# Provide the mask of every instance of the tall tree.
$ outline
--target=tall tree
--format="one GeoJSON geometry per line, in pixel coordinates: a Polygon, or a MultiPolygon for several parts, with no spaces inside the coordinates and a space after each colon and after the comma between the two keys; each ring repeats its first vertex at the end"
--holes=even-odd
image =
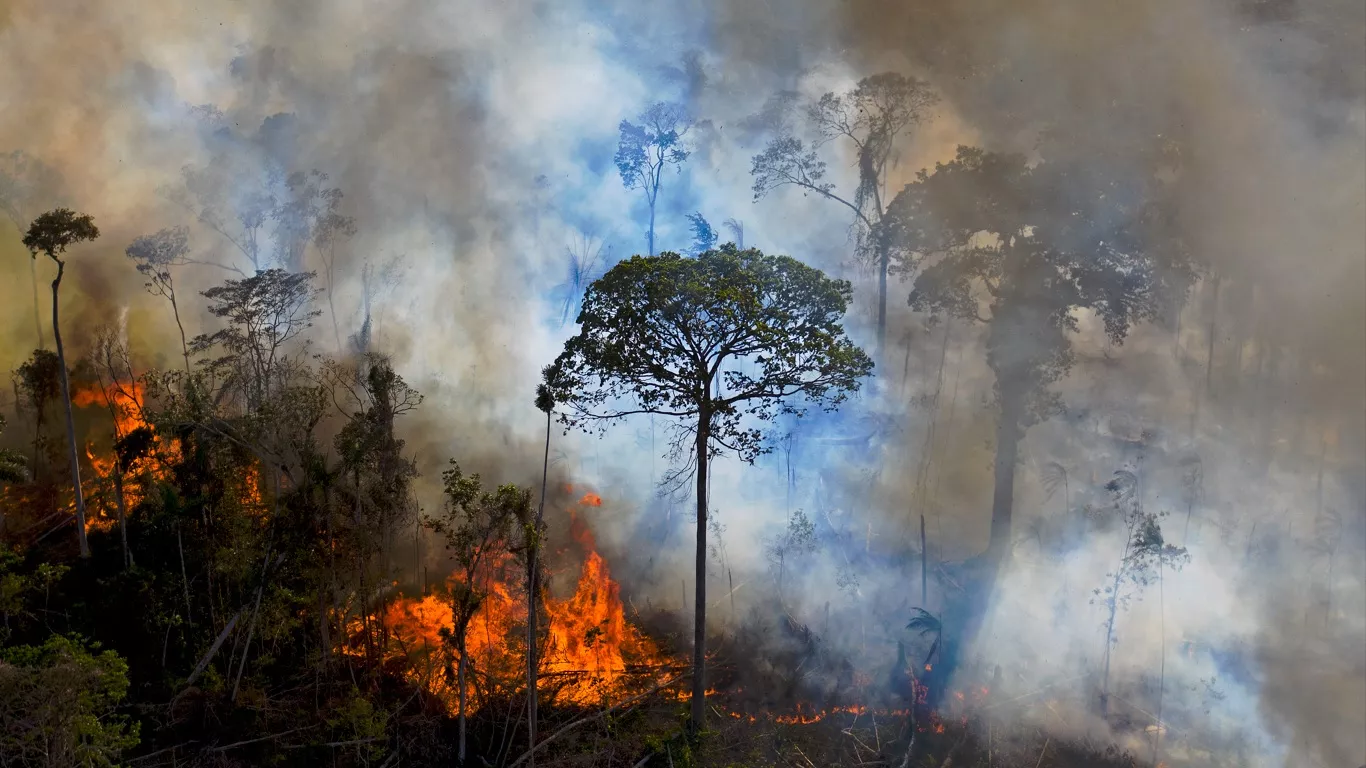
{"type": "MultiPolygon", "coordinates": [[[[753,189],[756,202],[776,188],[790,185],[812,192],[848,208],[854,214],[860,255],[869,260],[877,271],[879,284],[877,326],[877,355],[880,360],[885,346],[887,285],[892,260],[882,241],[871,236],[885,213],[888,168],[895,164],[897,139],[908,129],[922,122],[939,98],[926,82],[890,71],[864,78],[845,94],[827,92],[805,110],[814,138],[810,147],[792,131],[791,123],[779,114],[764,121],[778,128],[778,133],[752,161],[753,189]],[[859,181],[852,193],[836,193],[836,185],[825,180],[827,164],[819,150],[834,142],[846,142],[855,154],[859,181]]],[[[771,101],[766,109],[777,110],[791,107],[790,99],[771,101]]]]}
{"type": "Polygon", "coordinates": [[[643,194],[648,208],[647,251],[652,257],[655,252],[655,222],[658,197],[664,172],[671,165],[679,172],[690,153],[681,142],[691,126],[683,105],[674,103],[659,102],[651,106],[637,117],[637,124],[624,120],[619,125],[619,144],[614,160],[625,186],[629,189],[639,189],[643,194]]]}
{"type": "Polygon", "coordinates": [[[543,383],[537,386],[535,406],[546,414],[546,435],[543,462],[543,479],[540,499],[533,524],[527,528],[528,606],[527,657],[529,765],[534,766],[534,751],[537,743],[538,673],[538,617],[540,600],[538,556],[543,532],[544,511],[548,484],[548,464],[552,422],[555,403],[554,396],[549,387],[543,383]]]}
{"type": "Polygon", "coordinates": [[[64,275],[65,261],[61,256],[72,245],[96,239],[100,234],[90,215],[77,213],[65,208],[58,208],[40,215],[30,226],[22,242],[35,260],[40,252],[46,254],[57,266],[57,274],[52,283],[52,324],[59,365],[63,402],[65,408],[69,454],[73,482],[80,556],[87,559],[90,555],[86,533],[85,506],[80,477],[79,455],[75,434],[68,369],[65,361],[64,348],[60,333],[59,312],[59,289],[64,275]]]}
{"type": "Polygon", "coordinates": [[[1170,316],[1187,291],[1194,274],[1184,247],[1172,234],[1169,200],[1156,177],[1118,172],[1104,173],[1069,162],[1042,162],[1031,169],[1022,156],[996,154],[961,146],[954,160],[922,173],[895,198],[876,236],[891,255],[921,269],[908,302],[915,310],[952,315],[987,326],[987,361],[994,373],[999,418],[996,433],[995,480],[989,553],[996,563],[1006,554],[1010,540],[1014,480],[1020,442],[1029,426],[1060,411],[1061,401],[1049,387],[1067,374],[1074,362],[1072,336],[1078,329],[1078,312],[1085,310],[1099,316],[1111,343],[1121,344],[1133,323],[1170,316]]]}
{"type": "Polygon", "coordinates": [[[845,336],[841,321],[853,290],[847,281],[833,280],[789,257],[769,255],[728,245],[690,259],[671,253],[623,261],[587,289],[579,319],[580,329],[545,373],[545,381],[555,401],[568,407],[560,417],[564,425],[604,429],[613,421],[638,413],[680,418],[673,448],[690,453],[691,461],[674,479],[693,474],[697,507],[695,613],[691,729],[696,734],[704,722],[708,468],[711,459],[727,451],[750,463],[770,450],[759,427],[780,414],[799,414],[810,404],[832,410],[860,386],[860,379],[872,372],[873,362],[845,336]]]}
{"type": "MultiPolygon", "coordinates": [[[[16,230],[23,231],[28,224],[27,211],[45,201],[49,204],[59,203],[57,192],[61,180],[54,170],[36,158],[21,150],[16,150],[0,156],[0,208],[12,222],[16,230]]],[[[45,338],[42,328],[35,260],[31,259],[30,265],[33,305],[33,315],[38,348],[45,347],[45,338]]]]}

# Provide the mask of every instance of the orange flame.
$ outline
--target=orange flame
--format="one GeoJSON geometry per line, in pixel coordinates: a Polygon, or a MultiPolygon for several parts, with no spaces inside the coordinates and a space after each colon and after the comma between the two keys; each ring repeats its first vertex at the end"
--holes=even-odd
{"type": "MultiPolygon", "coordinates": [[[[72,405],[78,408],[101,407],[113,416],[112,438],[114,443],[141,428],[150,428],[143,411],[145,396],[141,383],[135,381],[106,387],[93,386],[76,390],[72,396],[72,405]]],[[[86,443],[85,452],[95,476],[82,484],[83,495],[87,498],[87,530],[108,530],[117,520],[117,500],[113,482],[119,469],[113,448],[105,455],[97,454],[92,441],[86,443]]],[[[122,476],[117,478],[121,485],[125,511],[131,511],[144,500],[147,489],[145,479],[163,479],[167,472],[163,459],[178,453],[179,447],[174,440],[165,444],[159,436],[153,436],[153,451],[122,468],[122,476]]]]}
{"type": "MultiPolygon", "coordinates": [[[[541,662],[543,684],[557,700],[570,704],[594,705],[626,693],[630,684],[629,670],[632,665],[659,665],[668,661],[649,638],[627,622],[618,584],[612,578],[606,561],[597,551],[589,528],[576,517],[571,519],[571,534],[585,554],[574,593],[565,599],[545,598],[544,609],[549,619],[541,662]]],[[[469,676],[514,685],[523,679],[526,600],[512,556],[505,552],[487,560],[476,577],[484,597],[465,634],[469,676]]],[[[431,653],[443,654],[454,664],[453,648],[444,635],[455,626],[450,593],[398,599],[387,608],[385,618],[403,647],[428,657],[428,664],[413,664],[415,680],[453,707],[458,693],[449,675],[435,675],[430,667],[431,653]]],[[[590,492],[579,501],[582,506],[600,506],[601,498],[590,492]]],[[[475,686],[467,687],[471,707],[479,707],[475,686]]],[[[459,584],[459,578],[452,576],[451,588],[459,584]]]]}

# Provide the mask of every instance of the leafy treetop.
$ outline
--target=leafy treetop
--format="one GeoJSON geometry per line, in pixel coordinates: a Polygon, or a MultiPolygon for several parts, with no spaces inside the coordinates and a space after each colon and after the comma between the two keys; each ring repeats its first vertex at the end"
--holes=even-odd
{"type": "Polygon", "coordinates": [[[741,426],[745,415],[768,421],[779,412],[800,414],[800,408],[788,399],[799,395],[830,410],[843,401],[873,369],[872,361],[846,337],[840,323],[853,291],[848,281],[834,280],[792,258],[725,246],[688,259],[672,252],[622,261],[588,289],[578,321],[582,328],[544,374],[555,400],[569,408],[560,418],[566,426],[584,426],[597,421],[644,413],[680,417],[703,416],[711,439],[750,462],[766,451],[758,431],[741,426]]]}

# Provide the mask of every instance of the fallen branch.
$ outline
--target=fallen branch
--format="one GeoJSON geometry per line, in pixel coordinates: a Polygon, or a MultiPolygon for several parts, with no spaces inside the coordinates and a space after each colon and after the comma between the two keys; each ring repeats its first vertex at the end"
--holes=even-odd
{"type": "Polygon", "coordinates": [[[211,747],[205,750],[209,752],[223,752],[235,748],[265,741],[277,739],[298,732],[318,727],[317,725],[311,725],[292,729],[284,732],[236,742],[227,745],[211,747]]]}
{"type": "Polygon", "coordinates": [[[678,675],[638,695],[593,715],[571,722],[534,746],[526,753],[506,767],[515,768],[528,760],[538,751],[550,743],[556,740],[568,732],[582,725],[605,717],[613,712],[642,700],[672,685],[682,679],[684,675],[678,675]]]}
{"type": "Polygon", "coordinates": [[[232,631],[241,615],[242,611],[240,610],[226,625],[210,648],[201,659],[194,670],[185,682],[186,686],[192,685],[199,675],[203,673],[222,645],[226,638],[232,631]]]}

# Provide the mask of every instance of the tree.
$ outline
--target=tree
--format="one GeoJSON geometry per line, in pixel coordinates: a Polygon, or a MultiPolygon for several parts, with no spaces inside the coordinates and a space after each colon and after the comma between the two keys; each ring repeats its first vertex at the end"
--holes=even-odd
{"type": "Polygon", "coordinates": [[[698,212],[687,216],[693,233],[693,241],[687,252],[688,256],[695,256],[706,251],[715,249],[719,236],[702,214],[698,212]]]}
{"type": "Polygon", "coordinates": [[[552,421],[555,404],[554,395],[548,386],[543,383],[537,386],[535,402],[536,408],[546,414],[546,435],[543,462],[543,480],[540,499],[534,522],[527,530],[528,616],[527,647],[529,764],[534,767],[534,751],[537,744],[538,671],[538,618],[540,591],[539,586],[540,577],[538,559],[541,542],[548,481],[548,464],[552,421]]]}
{"type": "Polygon", "coordinates": [[[555,287],[557,292],[563,296],[561,311],[560,326],[566,324],[571,316],[576,316],[580,307],[583,292],[588,285],[602,275],[602,264],[610,255],[610,248],[604,251],[603,242],[591,234],[580,232],[570,246],[566,247],[565,253],[567,264],[566,281],[555,287]]]}
{"type": "MultiPolygon", "coordinates": [[[[778,133],[752,161],[753,191],[756,202],[776,188],[792,185],[847,207],[855,216],[859,251],[876,267],[879,281],[877,347],[879,360],[885,349],[887,284],[891,263],[890,252],[872,235],[885,213],[885,189],[889,164],[894,164],[896,139],[907,129],[922,122],[938,98],[926,82],[888,71],[861,79],[853,89],[841,96],[829,91],[807,109],[807,118],[816,136],[810,147],[794,134],[788,120],[772,116],[766,121],[778,128],[778,133]],[[858,183],[852,195],[835,193],[835,185],[825,180],[827,163],[820,158],[819,149],[837,140],[849,143],[857,157],[858,183]]],[[[767,108],[774,110],[789,102],[779,100],[767,108]]]]}
{"type": "Polygon", "coordinates": [[[145,285],[149,293],[163,297],[170,302],[180,335],[186,373],[190,373],[189,348],[179,310],[171,268],[189,263],[188,258],[189,249],[188,228],[184,227],[165,228],[154,234],[138,238],[125,249],[126,256],[134,262],[139,273],[149,280],[145,285]]]}
{"type": "Polygon", "coordinates": [[[247,410],[255,410],[283,384],[282,376],[292,359],[290,355],[291,342],[300,336],[321,312],[310,308],[318,292],[310,285],[315,273],[290,273],[277,269],[268,269],[241,280],[227,280],[222,285],[202,292],[210,301],[209,312],[230,322],[227,327],[211,334],[201,334],[191,341],[190,350],[197,354],[220,348],[225,355],[206,361],[209,372],[224,375],[226,386],[242,394],[247,410]]]}
{"type": "Polygon", "coordinates": [[[1081,173],[1074,164],[1044,162],[1030,169],[1024,158],[960,146],[955,160],[924,173],[897,195],[876,235],[893,258],[920,269],[908,302],[913,309],[967,319],[987,326],[987,361],[994,373],[998,416],[989,556],[997,563],[1009,550],[1015,472],[1020,441],[1029,426],[1060,411],[1062,403],[1050,386],[1068,373],[1074,362],[1070,336],[1078,330],[1078,311],[1087,310],[1098,315],[1111,342],[1120,345],[1134,323],[1169,316],[1184,296],[1194,274],[1181,242],[1170,236],[1168,198],[1155,179],[1115,174],[1081,173]]]}
{"type": "Polygon", "coordinates": [[[100,651],[97,643],[87,649],[81,642],[54,634],[40,646],[20,645],[0,651],[0,721],[6,726],[0,730],[0,750],[5,765],[31,766],[110,766],[119,764],[122,753],[139,745],[139,724],[126,715],[115,714],[129,692],[128,663],[112,650],[100,651]]]}
{"type": "MultiPolygon", "coordinates": [[[[46,201],[50,203],[59,202],[57,190],[61,182],[57,172],[36,158],[21,150],[16,150],[0,157],[0,208],[12,222],[16,230],[23,231],[28,222],[27,213],[31,206],[46,201]]],[[[36,267],[36,260],[30,260],[33,306],[33,312],[38,348],[46,346],[41,324],[36,267]]]]}
{"type": "MultiPolygon", "coordinates": [[[[691,728],[695,734],[704,722],[708,466],[711,459],[727,451],[749,463],[770,450],[757,426],[782,414],[800,414],[808,403],[832,410],[860,387],[860,379],[872,372],[873,362],[847,338],[840,323],[853,290],[847,281],[833,280],[787,256],[773,256],[728,245],[690,259],[674,253],[634,257],[619,264],[587,289],[579,319],[580,329],[545,373],[545,381],[555,401],[568,407],[560,419],[565,426],[606,428],[611,422],[635,414],[653,414],[681,419],[672,444],[677,455],[689,451],[697,505],[696,583],[691,728]]],[[[674,480],[685,480],[685,469],[674,480]]]]}
{"type": "Polygon", "coordinates": [[[664,170],[671,165],[680,171],[690,153],[681,143],[690,126],[684,107],[679,104],[660,102],[651,106],[638,116],[638,124],[623,120],[619,126],[620,140],[614,160],[626,188],[640,190],[645,198],[649,215],[647,234],[647,253],[652,257],[655,252],[655,220],[658,197],[664,170]]]}
{"type": "Polygon", "coordinates": [[[1143,589],[1161,576],[1161,569],[1165,567],[1177,570],[1191,559],[1185,549],[1165,543],[1159,521],[1166,513],[1145,513],[1138,490],[1138,476],[1126,471],[1118,471],[1104,488],[1111,494],[1116,520],[1124,527],[1125,543],[1118,564],[1112,572],[1105,574],[1111,580],[1107,586],[1093,590],[1093,604],[1099,600],[1106,610],[1106,643],[1101,697],[1102,717],[1108,716],[1109,682],[1112,650],[1116,640],[1114,632],[1118,610],[1127,610],[1131,601],[1138,597],[1143,589]]]}
{"type": "Polygon", "coordinates": [[[470,623],[490,593],[492,583],[498,579],[499,554],[507,552],[512,545],[511,534],[516,522],[529,520],[530,492],[513,485],[502,485],[495,491],[484,491],[478,474],[465,476],[453,460],[450,467],[443,475],[446,510],[443,518],[427,518],[426,525],[443,536],[457,564],[456,578],[451,581],[452,628],[443,631],[444,637],[454,648],[458,657],[458,708],[459,730],[458,760],[463,766],[466,758],[466,685],[468,662],[466,639],[470,623]]]}
{"type": "Polygon", "coordinates": [[[70,462],[74,489],[79,544],[81,557],[89,558],[90,554],[86,533],[85,506],[80,477],[79,456],[77,447],[71,401],[69,377],[59,325],[59,291],[65,268],[65,260],[59,257],[72,245],[99,238],[99,231],[90,215],[76,213],[67,208],[59,208],[40,215],[31,225],[22,242],[36,261],[39,251],[45,254],[58,266],[57,274],[52,283],[52,322],[60,372],[63,402],[65,408],[70,462]]]}

